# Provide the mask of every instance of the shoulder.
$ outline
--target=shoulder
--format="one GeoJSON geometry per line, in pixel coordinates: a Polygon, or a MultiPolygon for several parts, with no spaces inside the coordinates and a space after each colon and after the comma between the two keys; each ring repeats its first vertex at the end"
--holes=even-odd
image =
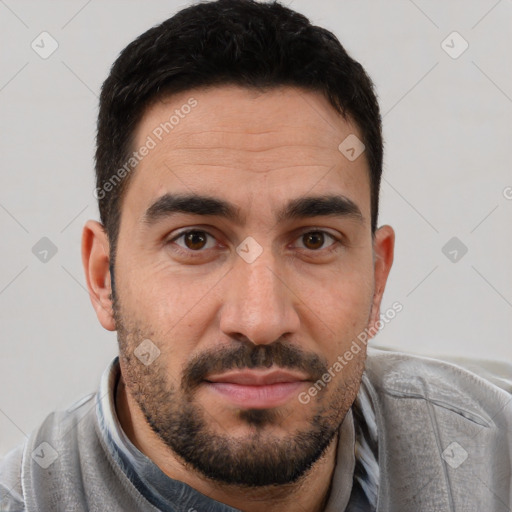
{"type": "Polygon", "coordinates": [[[0,461],[0,510],[7,510],[21,512],[25,510],[21,480],[21,467],[25,442],[6,454],[0,461]]]}
{"type": "Polygon", "coordinates": [[[23,477],[24,467],[31,465],[36,462],[43,468],[48,467],[55,457],[56,452],[52,445],[52,436],[58,437],[63,431],[68,429],[72,431],[73,427],[77,425],[92,408],[95,394],[92,393],[77,401],[66,410],[50,412],[24,442],[7,453],[0,461],[0,511],[7,510],[15,512],[24,512],[26,508],[24,493],[25,482],[23,477]],[[44,438],[44,443],[40,441],[44,438]]]}
{"type": "Polygon", "coordinates": [[[421,512],[435,510],[501,510],[504,504],[509,504],[511,494],[510,469],[512,462],[512,419],[511,366],[475,361],[450,361],[369,347],[365,371],[362,381],[362,390],[370,397],[378,440],[378,455],[381,474],[379,493],[380,510],[413,510],[421,512]]]}
{"type": "Polygon", "coordinates": [[[443,359],[410,354],[392,350],[369,347],[365,373],[368,381],[377,393],[400,398],[422,398],[436,405],[443,406],[459,413],[482,416],[488,424],[489,415],[494,415],[495,411],[501,407],[505,408],[504,412],[508,423],[512,423],[512,409],[505,407],[512,399],[512,364],[499,362],[458,358],[447,358],[443,359]]]}

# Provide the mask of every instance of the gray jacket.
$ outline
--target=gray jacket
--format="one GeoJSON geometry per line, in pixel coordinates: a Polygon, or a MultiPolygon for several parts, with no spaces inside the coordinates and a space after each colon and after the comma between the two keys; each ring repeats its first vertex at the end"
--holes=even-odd
{"type": "MultiPolygon", "coordinates": [[[[434,512],[438,511],[477,512],[510,512],[512,504],[512,373],[508,365],[493,367],[491,371],[467,362],[455,364],[398,352],[369,348],[361,389],[371,399],[378,438],[378,463],[380,476],[377,511],[382,512],[434,512]]],[[[137,489],[136,475],[126,475],[108,449],[98,424],[94,396],[90,396],[65,412],[52,413],[30,436],[24,446],[12,451],[0,464],[0,511],[57,512],[113,511],[118,512],[156,511],[161,510],[147,501],[137,489]],[[59,455],[47,469],[43,468],[36,458],[50,462],[53,448],[59,455]],[[18,488],[22,503],[13,499],[18,488]]],[[[329,512],[355,510],[349,507],[346,489],[341,493],[343,479],[351,481],[354,468],[353,459],[347,459],[346,446],[338,446],[338,462],[344,460],[344,466],[337,465],[327,508],[329,512]]],[[[207,498],[197,512],[236,510],[207,498]]],[[[185,512],[189,510],[187,501],[178,499],[172,509],[185,512]]],[[[351,412],[343,428],[353,430],[353,417],[351,412]]],[[[186,496],[185,484],[179,496],[186,496]]]]}

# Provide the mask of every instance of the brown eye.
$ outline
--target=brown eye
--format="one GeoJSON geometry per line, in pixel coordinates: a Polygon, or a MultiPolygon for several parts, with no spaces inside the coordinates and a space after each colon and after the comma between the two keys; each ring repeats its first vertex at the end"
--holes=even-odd
{"type": "Polygon", "coordinates": [[[200,231],[192,231],[184,234],[184,240],[185,244],[189,249],[194,250],[198,250],[203,248],[207,242],[207,237],[205,233],[200,231]]]}
{"type": "Polygon", "coordinates": [[[326,240],[325,235],[335,241],[334,237],[327,233],[322,231],[309,231],[311,232],[304,233],[301,237],[303,243],[306,249],[309,249],[315,251],[321,249],[324,244],[326,240]]]}
{"type": "Polygon", "coordinates": [[[322,246],[324,242],[324,238],[322,233],[318,232],[312,232],[304,235],[303,236],[303,240],[305,245],[310,249],[318,249],[322,246]]]}
{"type": "Polygon", "coordinates": [[[209,246],[209,237],[212,241],[216,240],[213,236],[206,232],[201,230],[189,230],[183,232],[175,237],[169,242],[175,243],[180,250],[185,250],[191,253],[196,252],[202,253],[209,249],[213,248],[215,244],[211,242],[209,246]]]}

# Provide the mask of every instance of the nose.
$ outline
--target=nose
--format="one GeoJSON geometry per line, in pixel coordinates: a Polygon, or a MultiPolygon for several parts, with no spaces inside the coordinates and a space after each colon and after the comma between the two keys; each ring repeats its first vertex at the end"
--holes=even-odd
{"type": "Polygon", "coordinates": [[[286,335],[294,334],[299,330],[300,321],[296,308],[300,302],[298,290],[294,290],[294,284],[289,272],[285,272],[282,265],[277,265],[271,250],[266,250],[254,261],[250,263],[237,256],[233,267],[226,277],[225,285],[220,313],[220,328],[226,335],[236,339],[247,339],[256,345],[269,344],[278,340],[286,335]]]}

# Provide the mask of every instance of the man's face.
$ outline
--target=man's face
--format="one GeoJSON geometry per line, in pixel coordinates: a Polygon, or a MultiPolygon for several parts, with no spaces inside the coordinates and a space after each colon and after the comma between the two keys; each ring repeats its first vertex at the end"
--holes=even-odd
{"type": "Polygon", "coordinates": [[[137,166],[122,203],[121,220],[115,264],[115,318],[120,348],[120,364],[126,387],[156,434],[182,459],[204,474],[227,483],[258,485],[291,482],[303,474],[335,438],[338,428],[357,394],[366,354],[365,348],[307,403],[298,399],[345,353],[354,339],[374,320],[380,296],[374,300],[375,284],[370,215],[370,187],[365,154],[351,162],[337,146],[352,133],[362,140],[358,127],[343,120],[320,94],[285,87],[258,93],[230,85],[181,93],[149,107],[137,128],[134,149],[155,144],[137,166]],[[214,200],[201,208],[200,199],[184,203],[197,213],[175,211],[167,194],[204,196],[214,200]],[[223,215],[215,201],[225,202],[236,216],[223,215]],[[175,115],[168,134],[160,127],[175,115]],[[309,203],[297,203],[308,198],[317,198],[309,203]]]}

